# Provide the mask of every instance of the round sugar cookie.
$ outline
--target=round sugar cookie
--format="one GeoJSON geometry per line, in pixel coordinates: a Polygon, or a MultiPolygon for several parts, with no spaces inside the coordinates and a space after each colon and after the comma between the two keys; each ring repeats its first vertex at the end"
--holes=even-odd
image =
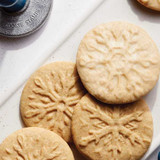
{"type": "Polygon", "coordinates": [[[137,100],[148,93],[155,85],[157,81],[159,76],[160,66],[160,55],[157,46],[145,31],[139,27],[129,23],[125,22],[112,22],[100,25],[95,28],[87,33],[81,42],[78,50],[77,57],[77,66],[78,72],[83,83],[85,87],[88,91],[92,95],[99,100],[105,103],[114,104],[118,104],[129,103],[137,100]]]}
{"type": "Polygon", "coordinates": [[[114,105],[105,104],[98,101],[88,94],[87,93],[80,101],[75,108],[72,120],[72,131],[74,142],[78,150],[87,157],[92,160],[140,160],[142,156],[146,153],[149,147],[152,140],[153,129],[153,125],[152,116],[150,111],[147,105],[144,100],[140,100],[130,104],[114,105]]]}
{"type": "Polygon", "coordinates": [[[74,107],[78,102],[84,94],[84,88],[83,88],[76,70],[76,65],[71,62],[55,62],[42,67],[31,76],[26,84],[22,93],[20,105],[21,113],[24,123],[29,127],[40,127],[48,129],[55,132],[61,136],[66,142],[71,142],[71,121],[74,107]]]}
{"type": "Polygon", "coordinates": [[[19,130],[12,134],[4,140],[0,146],[0,160],[50,160],[74,160],[72,152],[68,145],[61,137],[54,133],[48,130],[40,128],[32,127],[28,128],[27,128],[19,130]]]}
{"type": "Polygon", "coordinates": [[[160,0],[136,0],[146,7],[157,11],[160,11],[160,0]]]}

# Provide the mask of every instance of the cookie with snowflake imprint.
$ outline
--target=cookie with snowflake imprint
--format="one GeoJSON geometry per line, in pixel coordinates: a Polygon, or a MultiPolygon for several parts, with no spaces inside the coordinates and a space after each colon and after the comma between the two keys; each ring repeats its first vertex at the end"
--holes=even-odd
{"type": "Polygon", "coordinates": [[[146,7],[157,11],[160,11],[160,0],[136,0],[146,7]]]}
{"type": "Polygon", "coordinates": [[[88,32],[81,42],[78,50],[77,57],[77,66],[78,72],[83,83],[88,92],[101,101],[105,103],[114,104],[118,104],[129,103],[137,100],[148,93],[155,85],[158,79],[160,70],[160,55],[156,45],[153,41],[144,30],[139,27],[129,23],[125,22],[111,22],[109,23],[100,25],[88,32]]]}
{"type": "Polygon", "coordinates": [[[84,94],[85,91],[80,81],[79,77],[77,73],[76,66],[73,62],[55,62],[42,67],[31,76],[28,81],[24,88],[21,98],[20,106],[22,118],[27,127],[40,127],[48,129],[55,132],[61,136],[66,142],[71,142],[72,138],[71,137],[71,121],[74,108],[84,94]]]}
{"type": "Polygon", "coordinates": [[[48,130],[42,128],[30,127],[31,128],[27,128],[16,131],[5,139],[0,146],[0,160],[54,160],[74,160],[72,152],[68,145],[61,137],[54,133],[48,130]]]}
{"type": "Polygon", "coordinates": [[[78,150],[91,160],[138,160],[145,154],[149,147],[152,140],[153,130],[153,125],[152,116],[148,106],[147,105],[144,100],[140,100],[130,104],[112,105],[102,103],[93,98],[91,95],[87,94],[80,101],[75,108],[74,113],[72,119],[72,129],[73,139],[78,150]]]}

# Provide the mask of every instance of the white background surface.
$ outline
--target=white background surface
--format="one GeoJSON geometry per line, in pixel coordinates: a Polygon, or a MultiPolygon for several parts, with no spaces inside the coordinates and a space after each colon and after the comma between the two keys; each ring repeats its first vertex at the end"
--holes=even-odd
{"type": "MultiPolygon", "coordinates": [[[[95,7],[93,4],[97,3],[97,0],[56,0],[54,5],[50,19],[46,26],[42,28],[39,32],[29,37],[18,40],[14,40],[0,39],[0,100],[5,99],[13,90],[17,88],[20,83],[31,73],[43,62],[47,59],[48,55],[52,53],[52,55],[46,62],[46,63],[59,60],[68,60],[75,61],[76,52],[81,39],[85,33],[96,25],[106,22],[118,20],[131,22],[141,26],[146,30],[157,44],[160,50],[160,13],[154,12],[144,8],[137,4],[136,0],[106,0],[79,28],[61,47],[54,52],[51,51],[55,44],[60,44],[64,38],[76,25],[79,21],[83,19],[84,15],[90,11],[95,7]],[[80,19],[78,22],[78,18],[80,19]]],[[[19,116],[19,101],[21,93],[22,88],[20,88],[6,103],[0,106],[0,132],[0,142],[9,134],[18,129],[22,127],[23,125],[19,116]]],[[[152,145],[148,154],[160,144],[160,118],[159,114],[160,110],[160,100],[157,95],[160,95],[160,87],[158,83],[155,88],[145,97],[149,106],[150,106],[153,115],[154,121],[154,137],[152,145]]],[[[157,151],[151,156],[147,160],[157,160],[157,151]]]]}

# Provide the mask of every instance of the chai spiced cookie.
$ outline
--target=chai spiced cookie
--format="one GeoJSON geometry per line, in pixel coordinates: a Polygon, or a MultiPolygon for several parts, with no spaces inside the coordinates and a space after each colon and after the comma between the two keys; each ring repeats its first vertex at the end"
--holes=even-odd
{"type": "Polygon", "coordinates": [[[79,151],[87,157],[92,160],[139,160],[147,151],[149,147],[152,140],[153,130],[153,125],[152,116],[150,111],[147,105],[144,100],[140,100],[130,104],[116,105],[111,105],[102,103],[93,98],[91,95],[87,94],[80,101],[75,108],[74,113],[72,119],[72,127],[73,139],[75,144],[79,151]]]}
{"type": "Polygon", "coordinates": [[[28,128],[27,128],[19,130],[12,134],[4,140],[0,146],[0,160],[50,160],[74,160],[72,152],[68,145],[61,137],[54,133],[48,130],[40,128],[32,127],[28,128]]]}
{"type": "Polygon", "coordinates": [[[71,62],[55,62],[42,67],[31,76],[28,81],[24,88],[21,98],[20,106],[22,118],[27,127],[40,127],[48,129],[55,132],[61,136],[66,142],[71,142],[71,121],[74,107],[85,93],[76,70],[76,65],[71,62]]]}
{"type": "Polygon", "coordinates": [[[136,0],[146,7],[157,11],[160,11],[160,0],[136,0]]]}
{"type": "Polygon", "coordinates": [[[148,93],[155,85],[158,79],[160,70],[160,55],[157,46],[145,31],[139,27],[135,25],[125,22],[111,22],[109,23],[100,25],[95,28],[87,33],[81,42],[78,50],[77,57],[77,66],[78,72],[83,83],[85,87],[88,91],[92,95],[99,100],[105,103],[114,104],[118,104],[129,103],[137,100],[148,93]]]}

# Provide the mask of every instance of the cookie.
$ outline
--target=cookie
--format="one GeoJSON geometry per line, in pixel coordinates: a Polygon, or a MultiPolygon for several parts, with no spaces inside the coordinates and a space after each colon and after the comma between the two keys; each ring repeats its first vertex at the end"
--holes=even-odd
{"type": "Polygon", "coordinates": [[[27,128],[19,130],[12,134],[4,140],[0,146],[0,160],[54,160],[74,160],[72,152],[68,145],[61,137],[54,133],[46,129],[30,127],[31,128],[27,128]]]}
{"type": "Polygon", "coordinates": [[[80,81],[79,77],[77,73],[76,66],[73,62],[56,62],[47,65],[41,68],[32,75],[25,86],[22,93],[20,105],[21,113],[22,118],[27,127],[40,127],[48,129],[55,132],[61,136],[66,142],[71,142],[71,121],[74,107],[79,101],[84,94],[84,90],[80,81]]]}
{"type": "Polygon", "coordinates": [[[83,83],[85,87],[88,91],[92,95],[99,100],[105,103],[114,104],[120,104],[133,102],[139,99],[143,96],[147,94],[155,85],[157,81],[159,76],[160,66],[160,57],[159,52],[157,47],[153,41],[145,31],[139,27],[129,23],[125,22],[111,22],[109,23],[100,25],[95,28],[87,33],[81,42],[78,50],[77,57],[77,66],[78,72],[83,83]]]}
{"type": "Polygon", "coordinates": [[[160,0],[136,0],[146,7],[157,11],[160,11],[160,0]]]}
{"type": "Polygon", "coordinates": [[[75,108],[72,120],[72,129],[73,137],[75,144],[79,151],[87,157],[92,160],[139,160],[147,151],[149,147],[152,140],[153,129],[153,125],[152,116],[150,111],[147,105],[144,100],[140,100],[130,104],[114,105],[105,104],[98,101],[88,94],[87,93],[80,101],[75,108]]]}

